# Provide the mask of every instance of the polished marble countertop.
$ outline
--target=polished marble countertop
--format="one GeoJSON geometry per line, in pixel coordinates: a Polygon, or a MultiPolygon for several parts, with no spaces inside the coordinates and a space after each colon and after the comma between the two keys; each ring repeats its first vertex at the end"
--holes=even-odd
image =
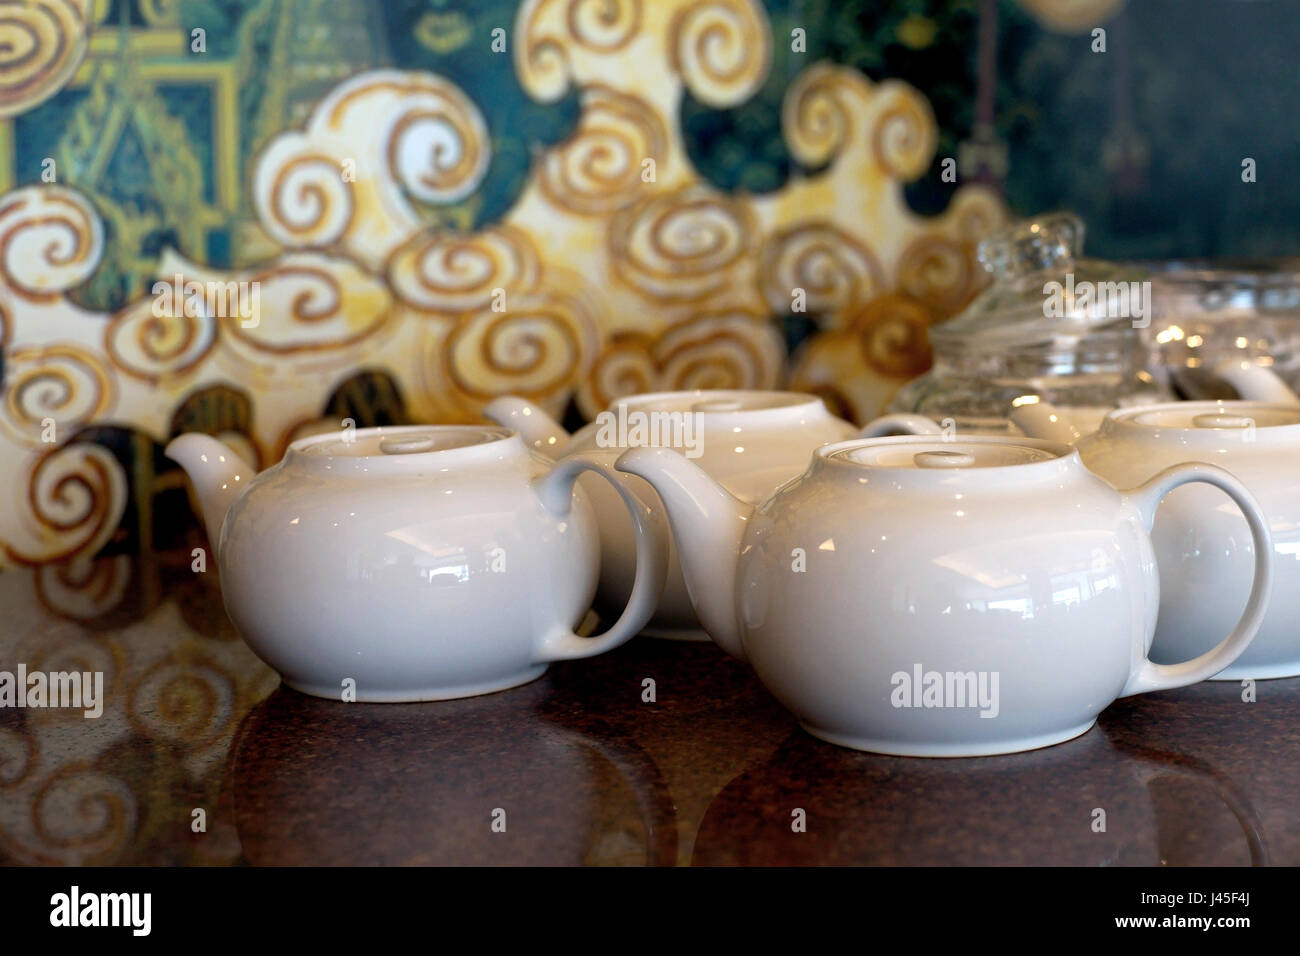
{"type": "Polygon", "coordinates": [[[883,757],[838,748],[805,735],[742,664],[713,646],[639,638],[602,658],[561,664],[530,685],[475,699],[411,705],[347,704],[310,698],[289,690],[239,640],[221,608],[216,571],[194,573],[187,552],[0,573],[0,670],[103,670],[105,707],[97,719],[68,711],[0,708],[0,864],[540,864],[675,865],[956,864],[1199,865],[1300,864],[1300,679],[1257,683],[1253,702],[1239,683],[1215,683],[1119,701],[1081,738],[1040,751],[994,758],[945,760],[883,757]]]}

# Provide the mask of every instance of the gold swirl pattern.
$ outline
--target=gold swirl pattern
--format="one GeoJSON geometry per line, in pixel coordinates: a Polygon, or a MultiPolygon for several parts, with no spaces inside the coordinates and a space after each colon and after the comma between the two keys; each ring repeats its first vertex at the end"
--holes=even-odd
{"type": "Polygon", "coordinates": [[[341,84],[317,106],[308,124],[307,138],[338,159],[355,158],[357,182],[378,193],[367,205],[366,216],[404,224],[409,210],[395,204],[402,188],[426,203],[456,202],[474,192],[485,173],[490,157],[486,124],[479,109],[455,84],[436,74],[384,70],[361,75],[341,84]]]}
{"type": "Polygon", "coordinates": [[[872,301],[854,320],[853,327],[858,337],[859,346],[867,366],[887,376],[910,377],[920,374],[930,365],[930,353],[927,333],[932,320],[931,312],[920,304],[903,295],[891,294],[872,301]]]}
{"type": "Polygon", "coordinates": [[[432,203],[448,203],[458,201],[474,191],[487,168],[487,131],[481,115],[469,100],[453,88],[448,91],[451,103],[422,108],[413,107],[394,122],[387,142],[387,155],[392,178],[421,200],[432,203]]]}
{"type": "Polygon", "coordinates": [[[440,350],[447,379],[464,395],[480,403],[502,394],[516,393],[540,397],[572,387],[586,373],[599,345],[599,326],[589,305],[575,296],[548,289],[533,293],[517,293],[510,298],[506,312],[480,311],[461,318],[440,350]]]}
{"type": "Polygon", "coordinates": [[[98,445],[74,443],[45,454],[36,461],[28,481],[14,489],[26,488],[26,501],[13,502],[24,517],[27,529],[24,535],[32,545],[30,551],[15,543],[5,544],[8,558],[23,564],[35,564],[61,560],[77,554],[93,554],[99,551],[117,528],[125,508],[127,488],[126,477],[113,454],[98,445]]]}
{"type": "Polygon", "coordinates": [[[660,302],[704,300],[737,283],[739,270],[752,266],[756,229],[749,209],[744,203],[701,186],[691,186],[674,192],[651,197],[621,212],[612,220],[608,235],[614,267],[619,277],[648,297],[660,302]]]}
{"type": "Polygon", "coordinates": [[[815,315],[838,317],[846,310],[874,298],[882,291],[883,281],[880,267],[871,252],[852,236],[826,222],[814,222],[779,232],[768,240],[761,253],[759,273],[763,293],[770,309],[778,315],[791,311],[796,288],[804,290],[806,311],[815,315]]]}
{"type": "Polygon", "coordinates": [[[768,74],[772,55],[770,30],[764,8],[755,0],[700,0],[678,10],[670,30],[671,65],[697,99],[713,108],[725,108],[747,100],[756,92],[768,74]]]}
{"type": "Polygon", "coordinates": [[[228,344],[245,344],[260,353],[271,353],[286,357],[301,353],[319,353],[353,348],[383,327],[391,315],[391,296],[383,283],[350,261],[313,253],[294,253],[281,258],[272,268],[238,279],[257,289],[258,322],[248,325],[236,314],[221,320],[228,344]],[[275,316],[275,321],[262,321],[260,316],[275,316]]]}
{"type": "Polygon", "coordinates": [[[638,332],[616,335],[578,389],[578,407],[587,418],[593,418],[616,398],[639,392],[704,388],[747,389],[770,389],[779,385],[786,353],[781,337],[761,313],[742,310],[703,312],[652,337],[638,332]]]}
{"type": "Polygon", "coordinates": [[[79,194],[61,187],[25,187],[0,198],[0,280],[20,295],[35,300],[48,299],[80,284],[94,273],[103,253],[103,230],[101,221],[89,202],[79,194]]]}
{"type": "MultiPolygon", "coordinates": [[[[704,386],[767,387],[782,381],[785,346],[773,319],[792,310],[795,288],[825,328],[800,353],[797,375],[824,394],[842,395],[862,420],[877,414],[901,377],[926,363],[925,327],[961,307],[981,281],[969,252],[1003,216],[999,199],[979,187],[961,187],[940,216],[920,217],[908,209],[901,182],[919,175],[931,160],[938,132],[925,100],[901,82],[874,83],[852,68],[817,63],[797,76],[783,102],[782,123],[792,156],[808,169],[772,194],[722,193],[706,184],[688,162],[678,124],[684,95],[716,108],[752,95],[770,71],[773,49],[764,6],[753,0],[524,0],[516,18],[512,53],[525,92],[545,101],[576,85],[581,116],[569,139],[541,151],[516,204],[496,222],[466,232],[430,226],[426,203],[462,202],[479,189],[492,153],[484,116],[461,89],[433,73],[384,69],[355,75],[328,91],[299,128],[272,137],[256,162],[249,195],[264,237],[286,251],[240,273],[219,273],[167,249],[155,274],[214,284],[255,286],[256,317],[210,305],[186,315],[183,301],[154,316],[149,298],[107,315],[87,311],[66,295],[91,277],[103,253],[103,225],[87,199],[59,186],[24,187],[0,198],[0,484],[13,499],[0,513],[0,560],[42,563],[92,555],[119,530],[127,485],[117,458],[96,445],[42,446],[40,422],[54,417],[61,442],[84,426],[107,421],[164,442],[178,410],[190,403],[228,429],[237,414],[250,460],[275,462],[288,434],[347,402],[382,404],[410,420],[475,421],[488,398],[519,391],[559,414],[574,396],[590,416],[627,391],[704,386]],[[642,179],[646,159],[656,160],[656,176],[642,179]]],[[[71,575],[42,577],[50,602],[97,608],[115,600],[121,581],[104,566],[79,564],[71,575]]],[[[477,199],[438,214],[439,223],[461,223],[480,206],[477,199]]]]}
{"type": "Polygon", "coordinates": [[[490,228],[471,235],[460,235],[442,232],[422,232],[396,251],[389,261],[387,271],[389,285],[399,300],[419,310],[444,315],[491,309],[497,290],[531,289],[537,284],[539,273],[538,255],[529,237],[519,230],[506,226],[490,228]]]}
{"type": "Polygon", "coordinates": [[[818,62],[802,73],[792,84],[783,100],[782,117],[783,135],[792,154],[800,164],[814,168],[852,154],[854,163],[874,163],[886,179],[907,182],[925,173],[937,147],[937,125],[928,101],[910,85],[892,79],[875,85],[855,70],[830,63],[818,62]]]}
{"type": "Polygon", "coordinates": [[[180,303],[173,302],[159,315],[155,314],[155,297],[139,301],[115,314],[104,330],[104,350],[116,366],[125,373],[155,384],[164,377],[185,375],[203,361],[215,344],[217,336],[216,322],[201,302],[184,299],[180,303]]]}
{"type": "Polygon", "coordinates": [[[928,234],[917,238],[903,251],[897,270],[898,285],[904,293],[942,314],[952,313],[962,308],[979,287],[980,278],[973,260],[972,249],[953,240],[938,235],[928,234]]]}
{"type": "Polygon", "coordinates": [[[0,119],[7,119],[25,112],[58,92],[72,77],[87,52],[89,27],[88,16],[92,0],[10,0],[0,5],[0,119]]]}
{"type": "Polygon", "coordinates": [[[261,222],[274,240],[292,248],[328,246],[340,240],[351,226],[355,214],[353,192],[340,160],[315,149],[302,135],[283,136],[272,142],[259,162],[254,180],[255,200],[261,222]]]}
{"type": "Polygon", "coordinates": [[[969,186],[961,189],[954,197],[946,216],[952,223],[952,236],[966,247],[974,249],[983,238],[1006,221],[1007,213],[998,196],[992,189],[984,186],[969,186]]]}
{"type": "Polygon", "coordinates": [[[283,134],[272,141],[259,158],[254,178],[254,197],[259,218],[270,236],[286,247],[300,249],[338,246],[372,270],[378,271],[392,251],[424,226],[410,199],[428,203],[451,203],[471,195],[478,187],[491,160],[487,126],[476,105],[454,84],[435,74],[389,70],[360,74],[335,87],[314,109],[303,131],[283,134]]]}
{"type": "Polygon", "coordinates": [[[52,419],[56,426],[56,438],[64,440],[90,421],[104,417],[114,405],[114,384],[109,372],[94,353],[75,344],[57,343],[41,347],[22,347],[8,353],[5,358],[5,389],[2,415],[0,421],[11,435],[22,444],[36,446],[42,443],[45,419],[52,419]]]}
{"type": "Polygon", "coordinates": [[[525,0],[515,19],[515,67],[524,88],[540,102],[553,102],[565,95],[573,78],[571,56],[583,51],[603,55],[614,54],[624,49],[641,31],[643,0],[525,0]]]}
{"type": "Polygon", "coordinates": [[[662,164],[667,155],[667,131],[650,105],[640,98],[621,94],[600,85],[584,90],[582,114],[576,134],[546,155],[539,170],[538,179],[541,191],[557,206],[566,211],[586,216],[606,215],[629,204],[641,195],[647,184],[642,179],[644,161],[650,159],[662,164]]]}
{"type": "Polygon", "coordinates": [[[580,384],[577,396],[578,408],[586,419],[593,419],[617,397],[659,390],[659,370],[653,356],[654,338],[641,332],[622,332],[613,334],[595,363],[591,372],[580,384]]]}
{"type": "Polygon", "coordinates": [[[785,356],[785,348],[780,336],[764,315],[737,311],[705,313],[689,321],[669,329],[660,337],[655,349],[655,357],[660,370],[661,387],[672,390],[716,388],[733,389],[770,389],[778,385],[785,356]]]}
{"type": "Polygon", "coordinates": [[[139,677],[128,692],[128,716],[134,728],[151,739],[181,746],[188,751],[200,750],[230,731],[238,693],[230,675],[210,661],[202,660],[195,661],[172,658],[160,661],[139,677]]]}
{"type": "Polygon", "coordinates": [[[826,63],[817,63],[801,73],[786,91],[782,106],[782,121],[783,135],[791,154],[801,165],[812,167],[823,165],[839,154],[854,132],[854,107],[850,91],[856,86],[860,88],[857,99],[865,101],[868,96],[858,75],[826,63]]]}
{"type": "Polygon", "coordinates": [[[46,852],[55,855],[45,862],[87,865],[109,861],[124,848],[136,829],[138,812],[136,799],[125,781],[109,775],[85,763],[71,763],[61,767],[45,780],[35,794],[31,810],[33,832],[46,852]]]}
{"type": "Polygon", "coordinates": [[[876,161],[890,178],[905,182],[916,179],[925,172],[937,147],[937,126],[929,102],[913,88],[899,81],[887,81],[876,88],[876,98],[881,103],[872,131],[872,148],[876,161]]]}

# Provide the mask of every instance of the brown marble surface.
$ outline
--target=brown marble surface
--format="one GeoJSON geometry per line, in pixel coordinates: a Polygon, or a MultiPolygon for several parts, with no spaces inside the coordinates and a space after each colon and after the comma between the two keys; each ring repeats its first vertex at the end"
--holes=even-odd
{"type": "Polygon", "coordinates": [[[285,688],[235,635],[221,608],[215,571],[194,573],[188,553],[0,573],[0,670],[102,669],[106,676],[104,715],[93,720],[67,711],[0,709],[0,863],[179,864],[981,864],[1194,865],[1300,864],[1300,679],[1259,683],[1252,703],[1239,684],[1212,684],[1120,701],[1082,738],[1038,752],[988,759],[928,760],[881,757],[836,748],[803,734],[746,669],[714,647],[640,638],[606,657],[555,666],[543,678],[522,688],[464,701],[410,705],[345,704],[305,697],[285,688]],[[643,701],[646,678],[654,680],[655,702],[643,701]],[[801,810],[806,831],[791,826],[801,810]]]}

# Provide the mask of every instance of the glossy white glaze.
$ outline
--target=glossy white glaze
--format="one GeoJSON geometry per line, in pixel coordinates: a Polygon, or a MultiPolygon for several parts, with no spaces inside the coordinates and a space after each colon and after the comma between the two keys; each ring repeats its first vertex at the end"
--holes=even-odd
{"type": "MultiPolygon", "coordinates": [[[[845,439],[856,433],[852,425],[832,415],[820,399],[812,395],[774,391],[702,390],[639,395],[616,401],[608,411],[617,417],[620,407],[631,413],[692,413],[698,415],[699,456],[693,460],[739,499],[753,503],[764,500],[776,487],[804,471],[811,451],[823,443],[845,439]]],[[[609,465],[629,446],[625,443],[602,443],[601,421],[593,421],[571,437],[538,406],[511,396],[491,402],[484,411],[490,419],[521,432],[533,448],[555,459],[578,453],[594,455],[609,465]]],[[[579,481],[596,511],[601,537],[601,576],[597,602],[601,608],[623,606],[630,591],[635,566],[632,528],[613,489],[594,478],[579,481]]],[[[647,634],[678,639],[708,640],[692,608],[674,546],[670,546],[668,582],[647,634]]],[[[623,476],[624,484],[650,506],[659,505],[653,490],[636,476],[623,476]]]]}
{"type": "MultiPolygon", "coordinates": [[[[1085,463],[1096,473],[1119,487],[1135,484],[1177,461],[1198,460],[1221,466],[1236,476],[1259,500],[1272,530],[1275,585],[1269,613],[1254,643],[1216,679],[1273,678],[1300,675],[1300,407],[1246,402],[1181,402],[1117,412],[1109,416],[1098,433],[1083,438],[1077,447],[1085,463]]],[[[1250,592],[1254,546],[1244,518],[1234,503],[1212,488],[1190,487],[1172,493],[1157,513],[1153,534],[1161,573],[1161,615],[1151,656],[1157,660],[1179,659],[1209,649],[1240,612],[1250,592]]]]}
{"type": "Polygon", "coordinates": [[[705,628],[723,648],[751,663],[760,679],[812,734],[843,746],[894,754],[952,756],[1002,753],[1059,743],[1088,729],[1104,707],[1122,695],[1175,687],[1204,679],[1232,662],[1252,640],[1266,608],[1271,555],[1258,555],[1251,607],[1210,653],[1176,665],[1158,666],[1145,657],[1157,624],[1158,573],[1147,528],[1159,502],[1174,486],[1207,481],[1231,493],[1253,517],[1252,534],[1267,545],[1269,534],[1257,507],[1235,478],[1209,465],[1180,465],[1123,494],[1090,472],[1070,446],[1028,439],[896,437],[840,442],[817,449],[807,470],[756,508],[732,496],[700,468],[672,450],[641,448],[622,454],[616,467],[651,482],[667,509],[691,596],[705,628]],[[966,675],[996,683],[996,707],[946,706],[900,706],[914,697],[896,697],[919,667],[922,686],[930,674],[952,675],[954,692],[966,675]]]}
{"type": "Polygon", "coordinates": [[[602,637],[580,638],[572,630],[589,607],[597,580],[598,536],[589,505],[572,487],[579,473],[601,467],[578,456],[558,466],[531,452],[516,433],[499,427],[418,426],[338,432],[294,442],[281,462],[258,475],[224,445],[209,436],[189,434],[173,440],[166,452],[190,474],[218,560],[226,611],[251,648],[293,687],[316,696],[340,699],[350,678],[358,701],[411,701],[471,696],[523,683],[540,675],[549,661],[595,655],[634,636],[650,616],[664,580],[668,537],[663,520],[631,495],[624,496],[638,561],[630,600],[623,616],[602,637]]]}

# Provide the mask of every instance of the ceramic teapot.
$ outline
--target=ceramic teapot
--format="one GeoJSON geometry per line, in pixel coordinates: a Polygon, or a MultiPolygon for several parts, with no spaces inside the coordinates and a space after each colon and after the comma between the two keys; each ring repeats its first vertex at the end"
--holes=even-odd
{"type": "Polygon", "coordinates": [[[610,475],[634,527],[636,567],[627,607],[605,634],[583,638],[572,630],[589,608],[598,573],[598,535],[590,507],[573,485],[581,472],[605,468],[578,455],[556,465],[533,453],[518,434],[503,428],[470,426],[351,429],[292,442],[282,462],[259,474],[216,439],[200,434],[181,435],[165,451],[186,470],[194,488],[219,567],[226,610],[248,645],[292,687],[315,696],[377,702],[446,699],[489,693],[540,677],[550,661],[587,657],[615,647],[635,635],[650,617],[664,582],[668,537],[661,519],[610,475]]]}
{"type": "MultiPolygon", "coordinates": [[[[1270,610],[1253,644],[1216,678],[1226,680],[1277,678],[1300,675],[1300,405],[1229,402],[1180,402],[1112,412],[1098,431],[1079,440],[1077,447],[1082,460],[1093,472],[1120,488],[1144,481],[1174,462],[1193,459],[1221,466],[1236,476],[1261,504],[1272,528],[1275,584],[1270,610]]],[[[1247,530],[1247,519],[1227,500],[1209,488],[1189,487],[1172,492],[1155,517],[1153,535],[1160,571],[1161,612],[1152,651],[1154,661],[1174,660],[1203,652],[1216,644],[1218,632],[1238,614],[1249,593],[1254,542],[1247,530]]]]}
{"type": "MultiPolygon", "coordinates": [[[[806,471],[756,507],[737,499],[695,464],[671,449],[636,448],[623,453],[615,467],[651,482],[667,510],[692,598],[704,628],[725,650],[750,662],[762,682],[813,735],[839,745],[882,753],[923,756],[985,755],[1037,748],[1082,735],[1115,698],[1199,682],[1231,665],[1254,638],[1266,611],[1273,561],[1270,533],[1260,508],[1242,484],[1222,469],[1206,464],[1179,464],[1122,493],[1088,470],[1074,448],[1031,439],[978,437],[950,440],[909,436],[837,442],[817,448],[806,471]],[[1157,507],[1170,491],[1196,481],[1224,490],[1247,516],[1254,547],[1254,580],[1247,606],[1229,634],[1210,650],[1180,664],[1156,664],[1146,657],[1157,624],[1158,571],[1148,530],[1157,507]]],[[[1207,611],[1213,594],[1192,595],[1191,614],[1207,611]]]]}
{"type": "MultiPolygon", "coordinates": [[[[620,399],[572,436],[536,405],[516,397],[499,398],[486,406],[485,415],[498,423],[519,431],[535,450],[559,460],[574,454],[595,455],[611,464],[624,449],[643,445],[674,447],[688,455],[733,494],[745,501],[757,502],[804,469],[810,452],[823,443],[845,439],[857,433],[855,426],[832,415],[817,396],[779,391],[700,390],[646,394],[620,399]]],[[[602,557],[598,607],[620,607],[629,593],[635,566],[632,529],[611,486],[584,478],[578,483],[587,492],[598,516],[602,557]]],[[[647,633],[675,639],[707,640],[690,603],[675,549],[670,550],[668,583],[647,633]]],[[[872,434],[924,427],[920,416],[900,416],[872,425],[872,434]]],[[[624,476],[625,487],[649,505],[658,506],[650,487],[634,476],[624,476]]]]}
{"type": "MultiPolygon", "coordinates": [[[[1037,396],[1023,396],[1013,402],[1009,417],[1018,430],[1027,436],[1073,444],[1099,430],[1109,414],[1096,421],[1083,420],[1037,396]]],[[[1264,367],[1242,362],[1226,362],[1214,368],[1214,374],[1219,381],[1230,383],[1243,400],[1255,403],[1300,407],[1300,400],[1280,378],[1264,367]]],[[[918,434],[926,434],[926,423],[893,422],[897,429],[918,434]]],[[[1145,407],[1170,407],[1170,403],[1154,403],[1145,407]]]]}

